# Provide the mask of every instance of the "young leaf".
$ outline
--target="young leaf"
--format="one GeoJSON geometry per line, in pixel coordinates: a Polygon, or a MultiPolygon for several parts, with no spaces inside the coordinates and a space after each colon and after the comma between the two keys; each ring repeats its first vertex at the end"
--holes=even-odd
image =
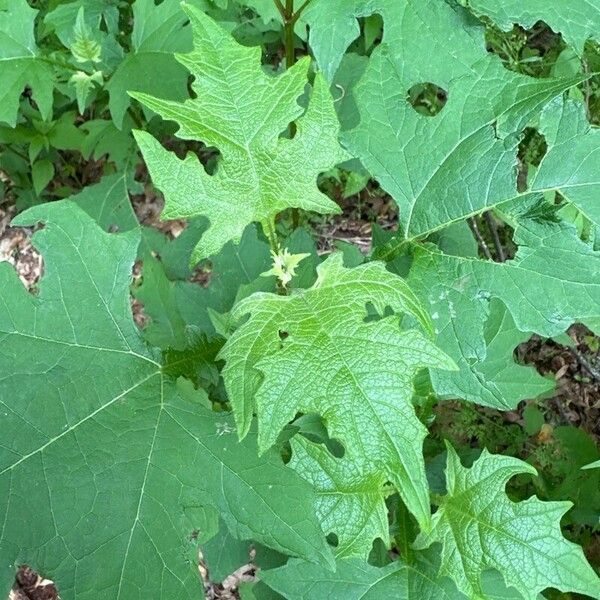
{"type": "Polygon", "coordinates": [[[33,97],[38,105],[42,117],[47,120],[51,117],[53,96],[54,76],[52,66],[41,57],[34,36],[34,21],[38,11],[31,8],[25,0],[11,0],[7,2],[0,2],[0,76],[3,90],[0,105],[0,122],[8,123],[12,128],[16,125],[20,97],[26,86],[32,88],[33,97]]]}
{"type": "Polygon", "coordinates": [[[242,444],[238,443],[232,418],[202,408],[207,396],[198,391],[185,398],[163,371],[158,352],[145,347],[131,317],[129,285],[140,236],[138,228],[121,234],[107,234],[71,201],[41,205],[18,217],[16,224],[46,223],[32,238],[45,258],[45,274],[36,297],[27,293],[10,265],[0,264],[1,301],[0,320],[0,404],[2,412],[0,459],[0,582],[6,596],[18,565],[27,563],[57,582],[63,598],[98,596],[133,600],[157,595],[172,598],[196,598],[200,584],[191,539],[196,525],[188,518],[200,504],[215,506],[235,537],[255,539],[283,552],[327,563],[332,557],[313,512],[314,495],[307,483],[284,465],[276,452],[257,457],[255,433],[242,444]]]}
{"type": "Polygon", "coordinates": [[[94,30],[100,30],[101,23],[103,22],[109,33],[115,35],[118,31],[119,11],[113,0],[76,0],[65,3],[62,3],[57,6],[46,15],[44,19],[44,24],[54,31],[63,45],[68,47],[72,35],[73,25],[81,8],[85,9],[84,19],[87,25],[94,30]]]}
{"type": "Polygon", "coordinates": [[[416,416],[411,401],[413,376],[420,367],[453,368],[453,363],[417,330],[400,330],[398,315],[365,322],[369,302],[381,316],[388,306],[396,313],[405,313],[414,318],[429,332],[432,325],[411,291],[402,279],[388,272],[381,263],[369,263],[353,269],[343,268],[341,254],[330,256],[318,269],[319,277],[314,286],[287,297],[261,293],[255,294],[236,305],[232,315],[237,321],[249,313],[249,318],[228,341],[221,353],[227,364],[223,374],[241,438],[247,433],[256,402],[259,428],[259,446],[262,452],[273,445],[280,431],[298,412],[317,413],[323,416],[331,436],[344,444],[348,458],[357,460],[371,472],[379,470],[398,488],[406,504],[424,528],[430,519],[428,493],[422,454],[422,443],[426,430],[416,416]]]}
{"type": "Polygon", "coordinates": [[[417,549],[426,548],[437,541],[442,544],[440,575],[446,575],[452,578],[460,590],[470,598],[484,598],[480,575],[485,569],[494,568],[502,574],[507,585],[516,588],[526,600],[535,600],[539,592],[550,587],[566,592],[572,591],[596,597],[600,596],[600,580],[586,560],[580,547],[563,538],[560,528],[560,519],[570,507],[570,502],[542,502],[534,497],[518,503],[511,501],[506,494],[505,487],[510,478],[520,473],[536,474],[535,468],[513,457],[490,454],[485,450],[471,468],[464,468],[454,449],[449,444],[446,474],[448,494],[442,498],[438,511],[433,516],[433,528],[429,533],[422,532],[415,543],[417,549]]]}
{"type": "Polygon", "coordinates": [[[510,31],[516,22],[526,29],[530,29],[539,21],[543,21],[551,27],[553,31],[562,33],[568,44],[572,45],[580,55],[583,51],[584,45],[587,39],[592,38],[600,41],[600,7],[597,3],[584,0],[555,0],[550,4],[544,0],[529,0],[525,2],[518,0],[504,0],[500,3],[494,0],[461,0],[462,4],[469,7],[475,14],[488,16],[503,30],[510,31]]]}
{"type": "MultiPolygon", "coordinates": [[[[415,247],[414,261],[409,277],[409,283],[424,302],[428,303],[437,331],[437,344],[457,360],[460,370],[454,373],[432,371],[432,380],[437,393],[446,397],[459,397],[482,404],[502,409],[513,409],[523,397],[523,390],[494,379],[489,380],[491,364],[487,364],[484,324],[488,316],[490,298],[498,298],[505,304],[517,329],[522,332],[534,332],[547,337],[561,333],[575,321],[585,321],[600,315],[600,255],[579,239],[574,228],[566,224],[520,218],[515,229],[514,240],[520,248],[514,259],[501,264],[476,258],[443,255],[431,246],[420,245],[415,247]]],[[[504,362],[508,348],[504,347],[504,362]]]]}
{"type": "Polygon", "coordinates": [[[201,11],[186,5],[185,9],[190,19],[194,34],[193,53],[176,56],[195,78],[193,87],[197,97],[180,103],[137,93],[131,95],[166,119],[175,120],[180,126],[178,136],[184,139],[199,140],[218,149],[222,155],[215,175],[209,176],[195,156],[190,155],[183,161],[165,149],[149,134],[137,131],[136,136],[154,182],[165,194],[164,218],[187,218],[203,214],[210,220],[210,226],[193,253],[193,261],[215,254],[230,240],[238,242],[246,226],[253,221],[270,221],[279,212],[292,206],[321,213],[339,212],[338,206],[317,189],[317,175],[347,158],[337,141],[339,126],[330,93],[321,75],[317,74],[308,107],[297,123],[297,131],[292,140],[281,136],[290,123],[302,115],[303,111],[298,101],[306,86],[309,60],[305,58],[277,78],[266,74],[260,63],[260,49],[243,47],[201,11]]]}
{"type": "Polygon", "coordinates": [[[389,527],[383,487],[388,479],[383,472],[365,472],[360,465],[346,458],[336,458],[321,446],[312,443],[298,436],[291,440],[293,454],[289,465],[316,489],[316,510],[321,526],[326,534],[334,533],[339,541],[334,551],[337,559],[357,556],[367,560],[375,539],[380,538],[389,547],[389,527]]]}

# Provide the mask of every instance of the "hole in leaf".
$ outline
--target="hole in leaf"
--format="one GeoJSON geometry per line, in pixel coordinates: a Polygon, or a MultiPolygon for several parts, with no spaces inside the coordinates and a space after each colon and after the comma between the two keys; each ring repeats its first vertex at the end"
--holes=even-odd
{"type": "Polygon", "coordinates": [[[421,115],[432,117],[440,113],[446,104],[448,99],[448,92],[442,88],[430,82],[426,82],[415,85],[409,89],[407,99],[411,106],[421,115]]]}
{"type": "Polygon", "coordinates": [[[284,340],[289,337],[289,333],[281,330],[280,329],[278,333],[280,340],[284,340]]]}
{"type": "Polygon", "coordinates": [[[363,322],[367,323],[377,321],[392,316],[395,312],[387,305],[381,315],[371,302],[367,302],[365,306],[366,312],[363,322]]]}
{"type": "Polygon", "coordinates": [[[546,77],[550,76],[560,54],[564,50],[565,45],[560,34],[556,33],[543,21],[539,21],[530,29],[525,29],[517,24],[509,31],[502,31],[488,21],[486,31],[486,46],[488,51],[498,56],[507,70],[535,77],[546,77]]]}
{"type": "Polygon", "coordinates": [[[528,127],[524,130],[523,135],[518,148],[518,171],[517,182],[518,190],[522,192],[527,190],[527,179],[530,165],[537,167],[547,152],[548,147],[544,136],[535,128],[528,127]]]}
{"type": "Polygon", "coordinates": [[[301,435],[314,443],[324,445],[333,456],[337,458],[343,458],[345,452],[345,448],[339,440],[330,437],[324,421],[320,415],[312,413],[302,415],[298,416],[293,425],[301,435]]]}
{"type": "Polygon", "coordinates": [[[58,600],[60,596],[54,582],[46,578],[27,565],[20,565],[15,578],[15,582],[10,595],[11,598],[43,598],[47,600],[58,600]]]}
{"type": "Polygon", "coordinates": [[[336,547],[339,545],[339,541],[338,537],[335,533],[331,532],[326,536],[327,541],[331,546],[336,547]]]}

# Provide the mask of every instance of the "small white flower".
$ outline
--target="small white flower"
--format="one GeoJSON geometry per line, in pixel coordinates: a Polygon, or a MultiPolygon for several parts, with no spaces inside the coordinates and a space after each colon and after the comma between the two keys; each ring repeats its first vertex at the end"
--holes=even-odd
{"type": "Polygon", "coordinates": [[[287,248],[277,253],[271,252],[273,259],[273,267],[268,271],[262,273],[262,276],[276,276],[284,287],[289,283],[295,274],[295,270],[299,263],[305,258],[309,256],[309,253],[294,254],[290,254],[287,248]]]}

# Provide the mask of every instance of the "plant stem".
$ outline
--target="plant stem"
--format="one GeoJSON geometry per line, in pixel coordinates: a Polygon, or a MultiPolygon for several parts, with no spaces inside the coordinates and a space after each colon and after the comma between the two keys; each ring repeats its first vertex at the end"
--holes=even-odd
{"type": "Polygon", "coordinates": [[[274,220],[271,218],[262,221],[263,230],[267,237],[272,251],[276,255],[280,253],[281,248],[278,240],[274,225],[274,220]]]}
{"type": "Polygon", "coordinates": [[[496,252],[496,257],[498,262],[505,262],[506,258],[504,250],[499,236],[496,222],[490,211],[487,211],[483,214],[493,239],[494,245],[496,252]]]}
{"type": "Polygon", "coordinates": [[[475,236],[478,243],[480,249],[484,255],[488,260],[493,260],[492,255],[485,241],[480,232],[476,221],[474,217],[472,217],[467,220],[472,231],[475,236]]]}
{"type": "Polygon", "coordinates": [[[300,17],[308,5],[310,4],[311,0],[305,0],[305,1],[294,14],[293,19],[294,23],[297,22],[300,17]]]}
{"type": "MultiPolygon", "coordinates": [[[[285,60],[286,69],[292,68],[296,61],[294,28],[297,21],[311,0],[306,0],[295,13],[294,10],[294,0],[285,0],[285,7],[280,0],[273,0],[282,18],[284,27],[284,38],[285,60]]],[[[293,208],[291,212],[292,216],[292,227],[294,230],[298,227],[300,220],[300,214],[298,208],[293,208]]],[[[289,129],[292,138],[295,134],[296,130],[295,123],[291,122],[289,129]]]]}
{"type": "Polygon", "coordinates": [[[296,59],[295,50],[294,27],[295,23],[294,6],[294,0],[286,0],[284,19],[284,38],[285,46],[286,68],[287,70],[294,64],[296,59]]]}

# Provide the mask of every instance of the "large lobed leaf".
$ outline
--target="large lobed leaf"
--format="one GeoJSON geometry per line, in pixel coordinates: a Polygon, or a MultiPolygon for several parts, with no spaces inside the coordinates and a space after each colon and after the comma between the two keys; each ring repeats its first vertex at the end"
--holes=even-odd
{"type": "Polygon", "coordinates": [[[10,265],[1,263],[0,338],[0,403],[2,414],[0,460],[0,551],[2,588],[7,595],[17,566],[26,562],[57,582],[63,598],[97,598],[198,597],[200,587],[194,545],[200,506],[216,506],[233,535],[257,540],[283,552],[327,563],[332,556],[312,510],[315,497],[307,484],[271,452],[258,459],[254,433],[239,444],[232,419],[203,407],[207,397],[200,392],[186,393],[163,373],[158,352],[146,348],[133,322],[129,302],[131,272],[140,238],[138,228],[121,234],[107,234],[71,201],[43,205],[19,216],[16,224],[45,223],[45,228],[35,234],[34,242],[44,255],[46,272],[36,297],[26,292],[10,265]]]}
{"type": "Polygon", "coordinates": [[[337,205],[317,189],[316,176],[348,157],[337,142],[339,126],[328,87],[321,75],[317,74],[306,111],[297,103],[307,84],[308,58],[301,60],[284,74],[275,77],[267,74],[260,64],[260,48],[243,47],[209,17],[196,8],[185,5],[194,33],[194,51],[176,57],[195,78],[193,85],[196,98],[180,103],[137,93],[131,95],[163,117],[179,123],[178,136],[184,139],[198,140],[219,150],[222,156],[215,175],[208,175],[196,157],[190,154],[184,161],[166,150],[149,134],[137,131],[136,136],[154,182],[165,194],[164,218],[187,218],[204,214],[211,224],[191,256],[193,261],[215,254],[230,240],[238,242],[246,226],[254,221],[270,222],[279,211],[292,207],[323,213],[339,212],[337,205]],[[297,130],[292,140],[280,135],[297,119],[297,130]]]}
{"type": "MultiPolygon", "coordinates": [[[[486,322],[490,313],[490,299],[497,298],[506,306],[511,320],[519,331],[536,333],[549,337],[561,333],[575,321],[590,322],[600,314],[600,254],[579,239],[574,227],[560,222],[538,219],[534,215],[540,201],[533,199],[527,204],[510,208],[518,214],[512,219],[516,227],[514,239],[519,249],[514,259],[501,264],[476,258],[445,255],[432,246],[416,245],[409,282],[422,301],[428,304],[435,323],[438,345],[458,362],[460,370],[454,373],[432,372],[432,379],[437,392],[444,397],[458,397],[504,410],[514,408],[523,397],[535,390],[542,391],[544,386],[522,387],[523,378],[506,379],[492,364],[498,359],[486,322]]],[[[506,354],[519,342],[519,335],[510,337],[515,343],[502,345],[501,367],[507,364],[506,354]]]]}
{"type": "Polygon", "coordinates": [[[509,479],[520,473],[537,473],[533,467],[515,458],[490,454],[485,450],[471,468],[463,467],[458,456],[449,445],[446,474],[448,494],[442,498],[438,511],[433,516],[433,529],[429,532],[422,532],[414,545],[418,548],[425,548],[436,542],[442,543],[440,575],[448,575],[469,598],[485,598],[480,575],[487,568],[495,568],[502,574],[507,585],[516,588],[526,600],[534,600],[541,591],[550,587],[566,592],[575,592],[600,597],[600,580],[585,559],[582,549],[563,537],[560,528],[560,519],[571,506],[570,502],[542,502],[534,497],[522,502],[514,502],[509,499],[504,489],[509,479]]]}
{"type": "Polygon", "coordinates": [[[409,508],[426,529],[431,515],[422,454],[422,441],[427,431],[417,418],[411,402],[413,376],[421,367],[453,368],[453,362],[435,347],[424,334],[416,330],[400,330],[399,314],[408,314],[429,332],[431,324],[415,297],[403,280],[387,271],[381,263],[369,263],[353,269],[343,268],[341,255],[333,255],[318,267],[319,278],[313,287],[286,297],[260,292],[242,301],[234,308],[233,318],[239,320],[246,315],[250,315],[228,341],[220,354],[226,361],[223,376],[241,437],[247,433],[255,407],[258,415],[259,448],[263,451],[272,446],[281,430],[299,412],[323,415],[330,435],[345,445],[345,457],[357,462],[365,472],[382,473],[397,487],[409,508]],[[367,321],[367,304],[371,305],[383,318],[367,321]],[[383,317],[389,307],[396,315],[383,317]]]}
{"type": "MultiPolygon", "coordinates": [[[[348,27],[359,16],[380,12],[384,20],[384,38],[367,63],[365,73],[352,93],[361,120],[354,129],[341,134],[343,143],[396,200],[400,210],[400,235],[376,256],[390,260],[407,240],[425,237],[484,210],[513,201],[513,205],[532,203],[531,194],[558,191],[594,222],[599,220],[597,196],[600,168],[597,158],[600,139],[587,123],[581,108],[560,98],[562,92],[578,82],[578,78],[536,80],[506,71],[497,58],[484,53],[482,29],[463,8],[444,2],[426,3],[349,0],[334,4],[316,0],[306,17],[329,16],[335,26],[348,27]],[[540,126],[548,144],[548,152],[524,193],[517,190],[516,157],[519,135],[543,110],[540,126]],[[447,103],[434,117],[420,114],[408,103],[411,87],[429,82],[441,86],[447,93],[447,103]],[[435,50],[436,60],[416,61],[412,57],[431,54],[432,50],[415,52],[423,39],[435,50]],[[453,42],[449,43],[448,32],[452,32],[453,42]]],[[[512,282],[516,262],[500,269],[477,260],[461,260],[449,257],[425,263],[424,253],[420,253],[411,280],[435,317],[439,345],[459,363],[460,372],[434,374],[434,390],[442,396],[458,396],[500,408],[514,407],[521,399],[544,390],[544,384],[513,366],[504,371],[498,361],[499,352],[510,352],[509,338],[517,344],[532,332],[544,335],[568,326],[573,319],[593,319],[599,309],[594,299],[585,306],[585,298],[595,298],[595,255],[564,228],[565,242],[558,232],[551,233],[537,229],[523,241],[518,260],[537,237],[551,236],[539,248],[526,262],[528,273],[552,288],[550,297],[535,297],[532,306],[517,300],[531,284],[524,276],[512,282]],[[503,326],[512,335],[496,335],[487,324],[489,296],[496,296],[510,307],[503,326]],[[575,259],[576,297],[563,300],[557,291],[571,286],[571,271],[562,262],[575,259]],[[491,294],[485,282],[495,278],[501,272],[506,290],[491,294]],[[553,283],[546,267],[551,262],[561,274],[553,283]],[[584,269],[588,258],[592,271],[584,269]],[[478,273],[470,277],[471,267],[478,273]]],[[[314,52],[325,68],[342,48],[334,49],[319,45],[314,52]]],[[[323,28],[310,35],[325,35],[323,28]]]]}

